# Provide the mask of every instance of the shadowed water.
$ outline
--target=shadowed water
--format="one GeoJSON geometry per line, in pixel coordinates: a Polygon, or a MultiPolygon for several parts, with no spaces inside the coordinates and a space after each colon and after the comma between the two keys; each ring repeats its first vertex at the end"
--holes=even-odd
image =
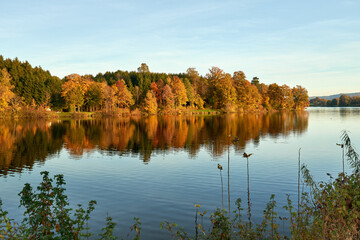
{"type": "MultiPolygon", "coordinates": [[[[142,239],[169,239],[169,234],[159,229],[160,222],[166,220],[175,221],[190,231],[194,230],[195,203],[201,205],[200,211],[214,211],[217,207],[221,207],[221,189],[218,162],[224,167],[224,199],[227,199],[228,165],[228,150],[230,157],[230,191],[232,204],[240,196],[245,204],[247,197],[247,172],[246,159],[241,156],[245,152],[254,154],[249,158],[249,168],[252,209],[252,220],[259,221],[266,203],[271,193],[275,193],[280,215],[286,213],[280,208],[285,202],[285,193],[292,194],[294,202],[297,198],[297,149],[302,148],[302,158],[317,179],[325,179],[326,173],[335,174],[342,169],[341,152],[334,143],[339,142],[341,130],[346,129],[351,131],[350,136],[355,144],[360,143],[358,121],[360,114],[359,108],[311,108],[307,112],[295,113],[287,113],[205,116],[128,117],[119,119],[48,121],[43,120],[31,121],[14,121],[0,122],[0,196],[11,217],[20,219],[22,209],[18,209],[19,199],[17,195],[26,181],[36,186],[40,181],[40,172],[46,170],[52,174],[64,174],[67,183],[66,188],[73,207],[78,203],[85,203],[93,199],[99,201],[90,223],[96,233],[104,226],[107,212],[118,224],[116,234],[124,237],[129,231],[133,217],[139,217],[142,223],[142,239]]],[[[224,207],[228,208],[227,201],[224,201],[224,207]]]]}

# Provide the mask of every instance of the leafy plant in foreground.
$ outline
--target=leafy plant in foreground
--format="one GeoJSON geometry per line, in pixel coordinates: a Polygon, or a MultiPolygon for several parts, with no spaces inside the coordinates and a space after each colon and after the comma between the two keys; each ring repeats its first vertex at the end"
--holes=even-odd
{"type": "Polygon", "coordinates": [[[24,238],[33,239],[45,238],[52,239],[62,239],[66,238],[70,239],[78,239],[81,237],[89,237],[93,235],[88,231],[89,229],[87,223],[90,218],[90,214],[95,208],[96,201],[90,201],[87,208],[83,210],[82,205],[79,204],[72,217],[72,209],[67,206],[69,206],[68,197],[64,194],[65,190],[64,185],[66,184],[62,175],[55,175],[53,180],[50,178],[48,172],[45,171],[41,173],[43,179],[35,192],[28,182],[19,194],[20,198],[20,206],[25,207],[24,218],[20,227],[23,231],[24,238]],[[53,183],[55,179],[55,185],[53,183]]]}
{"type": "MultiPolygon", "coordinates": [[[[41,173],[42,177],[42,181],[35,191],[31,186],[27,183],[19,194],[20,198],[20,206],[25,208],[23,221],[18,225],[11,219],[7,217],[7,212],[2,209],[2,203],[0,200],[0,238],[13,239],[87,239],[93,235],[89,230],[88,223],[91,212],[95,209],[96,201],[90,201],[85,210],[80,203],[75,211],[69,207],[68,197],[65,193],[64,185],[66,184],[62,175],[55,175],[53,179],[49,177],[49,173],[45,171],[41,173]]],[[[112,235],[116,224],[112,221],[111,217],[106,218],[107,223],[99,235],[100,239],[117,239],[112,235]]],[[[139,239],[140,233],[140,228],[136,228],[139,236],[135,239],[139,239]]],[[[140,224],[138,219],[134,227],[140,224]]]]}

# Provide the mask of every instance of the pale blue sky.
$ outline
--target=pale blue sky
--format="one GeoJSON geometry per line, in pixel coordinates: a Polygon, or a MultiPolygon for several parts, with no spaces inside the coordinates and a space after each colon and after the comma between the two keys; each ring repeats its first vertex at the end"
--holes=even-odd
{"type": "Polygon", "coordinates": [[[203,76],[211,66],[217,66],[230,73],[240,70],[244,71],[249,80],[258,75],[261,82],[268,84],[275,82],[292,86],[299,84],[307,88],[310,96],[332,94],[342,92],[360,92],[360,0],[297,1],[291,0],[266,1],[262,0],[215,1],[163,0],[142,1],[138,0],[126,1],[104,0],[32,0],[0,0],[1,11],[0,20],[0,54],[7,58],[18,58],[23,61],[28,60],[34,67],[39,65],[60,77],[73,73],[85,74],[121,70],[135,70],[143,62],[148,64],[150,71],[172,73],[185,72],[188,67],[195,67],[203,76]]]}

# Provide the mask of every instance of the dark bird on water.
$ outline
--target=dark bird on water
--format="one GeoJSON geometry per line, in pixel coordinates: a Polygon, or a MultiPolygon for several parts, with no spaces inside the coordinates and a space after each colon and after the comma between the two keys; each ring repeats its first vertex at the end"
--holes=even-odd
{"type": "Polygon", "coordinates": [[[222,170],[223,169],[221,165],[219,163],[218,166],[217,166],[219,170],[222,170]]]}
{"type": "Polygon", "coordinates": [[[244,152],[243,157],[245,158],[249,158],[252,154],[253,153],[248,154],[244,152]]]}
{"type": "Polygon", "coordinates": [[[344,148],[344,144],[340,144],[336,143],[336,145],[342,147],[340,148],[344,148]]]}

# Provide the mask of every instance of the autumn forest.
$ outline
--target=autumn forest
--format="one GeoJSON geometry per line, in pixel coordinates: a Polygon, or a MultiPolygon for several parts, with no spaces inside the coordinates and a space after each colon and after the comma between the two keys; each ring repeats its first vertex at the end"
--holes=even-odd
{"type": "Polygon", "coordinates": [[[17,59],[5,59],[0,55],[0,111],[15,116],[25,112],[34,113],[38,111],[97,112],[110,115],[136,113],[146,113],[150,114],[163,113],[177,113],[188,110],[205,109],[216,109],[222,112],[241,112],[277,110],[300,110],[309,106],[307,90],[299,85],[292,88],[286,85],[279,86],[275,83],[268,85],[259,82],[258,78],[254,77],[250,83],[242,70],[230,74],[217,67],[211,67],[206,75],[202,76],[193,68],[188,68],[186,73],[173,74],[157,73],[150,72],[149,67],[144,63],[135,71],[121,71],[100,73],[95,76],[72,74],[60,79],[40,67],[33,67],[27,62],[22,62],[17,59]]]}
{"type": "Polygon", "coordinates": [[[317,97],[310,100],[310,104],[311,106],[324,107],[359,107],[360,105],[360,96],[349,96],[345,94],[341,94],[339,98],[334,98],[330,100],[329,100],[325,98],[321,98],[317,97]]]}

